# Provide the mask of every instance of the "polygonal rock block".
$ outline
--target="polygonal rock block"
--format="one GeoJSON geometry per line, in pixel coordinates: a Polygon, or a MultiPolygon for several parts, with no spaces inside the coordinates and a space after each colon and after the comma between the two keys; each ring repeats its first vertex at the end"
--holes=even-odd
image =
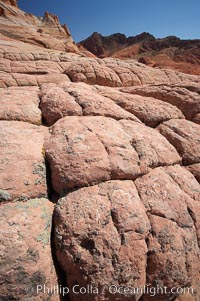
{"type": "Polygon", "coordinates": [[[73,82],[84,82],[90,84],[95,84],[107,86],[116,87],[122,86],[121,80],[120,79],[116,73],[105,65],[101,65],[99,64],[94,60],[90,62],[88,62],[85,60],[74,62],[65,70],[65,72],[73,82]]]}
{"type": "Polygon", "coordinates": [[[166,167],[156,169],[135,181],[136,185],[131,181],[112,181],[77,190],[60,199],[55,208],[54,215],[55,230],[54,235],[57,259],[66,276],[68,286],[70,290],[70,300],[74,301],[81,300],[109,300],[137,300],[143,295],[141,300],[147,301],[152,300],[170,301],[175,295],[170,289],[193,286],[195,301],[199,298],[198,283],[200,269],[199,262],[198,228],[199,212],[194,213],[196,201],[183,191],[179,186],[165,171],[166,167]],[[153,297],[143,291],[138,295],[120,293],[111,289],[121,287],[122,293],[126,287],[135,287],[144,288],[145,284],[156,292],[153,297]],[[80,287],[93,287],[92,291],[80,294],[80,287]],[[167,288],[167,293],[162,294],[160,289],[156,291],[157,287],[167,288]]]}
{"type": "Polygon", "coordinates": [[[200,110],[200,96],[198,92],[197,87],[194,83],[188,84],[189,85],[180,83],[176,85],[146,85],[134,87],[122,88],[121,91],[130,94],[136,95],[140,95],[148,98],[152,97],[157,99],[163,101],[164,105],[170,104],[178,108],[184,115],[187,119],[191,120],[200,110]]]}
{"type": "Polygon", "coordinates": [[[195,177],[200,184],[200,163],[196,163],[198,164],[194,164],[187,166],[187,168],[195,177]]]}
{"type": "Polygon", "coordinates": [[[186,165],[197,163],[200,163],[200,125],[199,125],[187,120],[179,120],[176,119],[172,120],[166,121],[157,128],[160,133],[164,136],[165,136],[168,141],[176,148],[183,160],[183,163],[186,165]]]}
{"type": "MultiPolygon", "coordinates": [[[[56,252],[58,260],[67,278],[68,287],[70,288],[70,300],[85,300],[89,301],[96,300],[126,300],[125,296],[112,293],[112,289],[111,285],[118,287],[144,287],[146,280],[146,257],[147,250],[145,241],[145,237],[150,229],[150,224],[145,211],[144,206],[141,202],[136,189],[134,183],[130,181],[111,181],[87,188],[83,188],[71,193],[65,198],[60,199],[55,209],[54,217],[55,228],[54,237],[56,245],[56,252]],[[95,293],[87,293],[83,295],[74,293],[82,287],[86,287],[89,285],[99,289],[95,293]]],[[[135,300],[133,295],[127,299],[135,300]]]]}
{"type": "Polygon", "coordinates": [[[115,178],[124,178],[128,177],[135,178],[140,172],[138,155],[131,145],[129,137],[123,130],[118,122],[110,118],[100,117],[86,117],[66,117],[56,122],[50,131],[51,133],[45,144],[46,154],[47,159],[50,163],[52,174],[52,183],[54,190],[60,194],[64,193],[68,190],[77,187],[86,186],[101,182],[115,178]]]}
{"type": "Polygon", "coordinates": [[[77,117],[66,117],[56,122],[49,132],[51,132],[45,144],[46,156],[51,168],[52,184],[55,191],[60,194],[65,193],[70,189],[77,187],[92,185],[96,183],[112,179],[134,179],[143,173],[147,173],[150,168],[154,168],[161,165],[169,165],[180,162],[180,158],[174,147],[161,135],[156,131],[137,122],[123,120],[119,122],[110,118],[100,117],[77,117]]]}
{"type": "Polygon", "coordinates": [[[38,108],[40,100],[39,99],[39,89],[35,87],[25,87],[27,88],[21,87],[13,87],[8,89],[0,89],[1,106],[0,119],[3,120],[14,120],[23,121],[39,125],[42,123],[42,117],[40,109],[38,108]]]}
{"type": "Polygon", "coordinates": [[[26,300],[37,300],[42,301],[46,300],[53,301],[60,301],[59,294],[51,294],[51,291],[46,289],[57,284],[57,277],[51,253],[51,228],[52,214],[54,206],[46,199],[32,199],[26,202],[9,203],[1,204],[0,219],[0,239],[1,243],[0,250],[0,300],[17,300],[21,301],[26,300]]]}
{"type": "Polygon", "coordinates": [[[0,151],[1,155],[0,162],[0,167],[1,171],[0,176],[0,201],[10,201],[16,199],[21,200],[38,197],[43,197],[47,195],[46,174],[46,170],[43,147],[46,130],[44,127],[41,127],[24,122],[18,121],[0,121],[0,151]]]}
{"type": "MultiPolygon", "coordinates": [[[[155,127],[164,121],[175,118],[179,119],[181,118],[185,118],[181,111],[176,107],[172,105],[155,98],[151,97],[147,97],[138,95],[132,95],[127,93],[123,93],[117,90],[112,88],[108,89],[103,87],[101,94],[113,100],[120,107],[136,116],[140,120],[148,126],[155,127]]],[[[101,92],[101,87],[100,90],[101,92]]]]}
{"type": "Polygon", "coordinates": [[[96,89],[84,83],[69,83],[68,85],[66,84],[54,85],[56,84],[45,84],[42,86],[40,108],[42,111],[43,118],[44,118],[48,125],[52,125],[56,121],[66,116],[102,116],[111,117],[118,120],[121,119],[128,119],[140,122],[139,119],[116,104],[110,99],[102,96],[97,93],[96,89]]]}

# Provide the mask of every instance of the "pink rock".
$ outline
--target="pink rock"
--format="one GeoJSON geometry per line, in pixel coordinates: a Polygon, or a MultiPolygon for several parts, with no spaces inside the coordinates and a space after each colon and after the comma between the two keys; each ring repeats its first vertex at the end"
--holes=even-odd
{"type": "Polygon", "coordinates": [[[47,192],[46,179],[46,170],[44,158],[44,151],[43,146],[46,129],[35,125],[20,121],[0,121],[0,135],[1,137],[0,142],[1,156],[0,193],[0,197],[1,201],[10,201],[18,199],[21,200],[38,197],[46,196],[47,192]]]}
{"type": "Polygon", "coordinates": [[[52,183],[54,190],[60,194],[62,194],[65,190],[86,185],[97,182],[105,181],[110,179],[111,170],[108,155],[102,143],[94,133],[88,130],[86,126],[81,122],[80,117],[76,117],[66,117],[56,122],[56,123],[51,129],[51,134],[45,145],[47,159],[50,162],[52,174],[52,183]]]}
{"type": "Polygon", "coordinates": [[[136,86],[141,84],[140,78],[138,77],[139,76],[127,68],[126,67],[113,64],[109,64],[108,66],[118,75],[121,81],[123,86],[136,86]]]}
{"type": "Polygon", "coordinates": [[[51,253],[51,222],[53,209],[54,205],[46,199],[31,199],[30,201],[24,202],[1,204],[0,221],[0,239],[1,243],[0,250],[0,257],[1,261],[0,270],[0,300],[47,300],[56,301],[60,300],[59,295],[51,295],[50,290],[48,293],[47,288],[57,283],[57,277],[51,253]],[[44,291],[46,286],[46,292],[44,291]]]}
{"type": "Polygon", "coordinates": [[[141,87],[134,87],[122,88],[121,90],[126,93],[131,93],[131,94],[144,96],[149,98],[152,97],[156,99],[164,101],[163,105],[167,107],[167,103],[171,104],[180,109],[186,118],[191,120],[200,110],[200,96],[196,87],[195,82],[188,87],[188,84],[165,85],[144,85],[141,87]]]}
{"type": "Polygon", "coordinates": [[[198,113],[193,119],[192,121],[198,124],[200,124],[200,113],[198,113]]]}
{"type": "MultiPolygon", "coordinates": [[[[100,290],[96,300],[125,300],[129,297],[137,301],[142,294],[134,296],[114,295],[107,290],[111,284],[120,287],[142,287],[147,284],[151,287],[165,287],[169,290],[175,287],[182,287],[193,286],[195,300],[199,299],[198,284],[200,267],[198,259],[200,255],[198,246],[199,226],[196,222],[199,218],[199,210],[193,215],[194,208],[198,209],[197,202],[182,190],[166,171],[168,168],[160,167],[135,181],[137,190],[133,182],[129,181],[111,181],[90,187],[80,189],[69,194],[60,200],[56,206],[54,217],[55,229],[54,233],[57,258],[66,275],[68,285],[71,289],[76,284],[80,287],[92,284],[100,290]]],[[[94,300],[95,294],[77,295],[72,293],[70,295],[71,300],[94,300]]],[[[170,301],[174,294],[162,294],[158,291],[155,295],[155,300],[170,301]]],[[[146,301],[153,298],[145,294],[141,298],[146,301]]],[[[182,171],[177,168],[177,174],[182,171]]],[[[193,187],[191,186],[191,195],[193,187]]]]}
{"type": "Polygon", "coordinates": [[[98,295],[88,293],[81,295],[70,292],[70,301],[140,301],[171,301],[183,297],[171,292],[167,295],[157,292],[154,297],[142,292],[135,294],[113,294],[107,286],[115,284],[123,290],[127,287],[161,286],[185,288],[189,286],[194,287],[194,294],[186,294],[184,300],[200,301],[200,189],[199,180],[200,149],[199,145],[200,77],[181,73],[176,71],[149,67],[132,60],[121,60],[113,58],[98,59],[80,54],[66,26],[62,26],[56,16],[47,12],[43,19],[19,10],[14,1],[0,1],[0,96],[1,100],[0,127],[0,197],[1,201],[0,226],[1,243],[0,252],[0,300],[38,301],[59,300],[58,294],[48,294],[48,287],[60,284],[55,272],[56,268],[65,285],[71,288],[76,284],[83,286],[89,285],[98,286],[98,295]],[[46,199],[47,191],[50,199],[58,200],[53,217],[55,226],[52,232],[54,241],[50,240],[53,205],[46,199]],[[36,294],[35,288],[38,283],[46,286],[47,290],[36,294]],[[52,263],[51,250],[56,257],[52,263]],[[31,292],[29,285],[34,287],[31,292]]]}
{"type": "Polygon", "coordinates": [[[64,88],[64,90],[74,97],[78,104],[82,107],[83,115],[92,116],[102,116],[111,117],[118,120],[123,119],[128,119],[140,122],[140,120],[132,114],[128,112],[119,106],[115,104],[112,100],[106,97],[101,96],[96,89],[83,83],[72,83],[67,87],[69,88],[64,88]]]}
{"type": "Polygon", "coordinates": [[[43,18],[37,17],[32,14],[23,12],[22,10],[18,9],[16,0],[5,0],[0,2],[0,15],[1,13],[0,27],[2,31],[5,36],[13,38],[13,32],[15,33],[14,36],[15,39],[27,43],[50,49],[62,51],[66,51],[80,53],[72,38],[69,30],[66,25],[61,25],[59,21],[58,17],[50,13],[46,12],[43,18]]]}
{"type": "Polygon", "coordinates": [[[177,108],[158,99],[152,97],[148,97],[137,95],[131,95],[127,93],[123,93],[115,89],[108,89],[100,88],[101,94],[113,100],[116,104],[124,109],[129,112],[133,114],[148,126],[154,127],[164,121],[175,118],[179,119],[180,118],[185,118],[181,111],[177,108]]]}
{"type": "Polygon", "coordinates": [[[56,73],[58,74],[62,73],[62,69],[58,64],[57,62],[37,60],[38,61],[11,61],[10,66],[12,74],[13,73],[17,73],[37,75],[43,75],[52,73],[56,73]]]}
{"type": "Polygon", "coordinates": [[[160,166],[171,165],[180,162],[180,157],[175,149],[162,135],[158,135],[156,131],[142,124],[139,124],[131,121],[125,120],[121,120],[120,123],[125,131],[131,138],[131,144],[134,148],[139,156],[141,169],[144,173],[148,172],[150,168],[154,168],[160,166]]]}
{"type": "Polygon", "coordinates": [[[171,178],[163,168],[157,168],[148,174],[136,180],[136,185],[139,191],[140,196],[146,207],[146,208],[151,214],[160,216],[160,217],[169,219],[176,222],[180,227],[192,227],[193,222],[187,210],[187,201],[191,199],[186,193],[182,191],[178,184],[171,178]]]}
{"type": "Polygon", "coordinates": [[[65,72],[73,82],[84,82],[90,84],[96,84],[101,85],[118,87],[122,85],[120,79],[117,74],[105,65],[104,66],[100,65],[97,61],[93,60],[92,59],[90,63],[86,60],[82,60],[75,63],[73,63],[67,68],[65,72]]]}
{"type": "MultiPolygon", "coordinates": [[[[55,74],[37,75],[24,74],[18,73],[13,73],[12,75],[14,79],[15,80],[15,85],[21,86],[36,86],[41,85],[45,83],[56,83],[58,84],[64,82],[68,82],[69,80],[69,78],[64,74],[59,74],[59,76],[55,74]]],[[[6,83],[7,86],[13,86],[14,84],[9,82],[10,83],[6,83]]]]}
{"type": "Polygon", "coordinates": [[[41,109],[43,117],[49,126],[50,125],[51,125],[64,116],[77,115],[77,116],[82,115],[82,110],[78,103],[75,100],[70,94],[64,92],[64,90],[60,87],[54,84],[46,84],[48,85],[43,85],[41,95],[40,109],[41,109]]]}
{"type": "MultiPolygon", "coordinates": [[[[193,285],[194,279],[197,280],[199,276],[199,263],[197,263],[197,259],[199,256],[199,252],[196,240],[196,233],[194,228],[181,228],[175,223],[169,220],[153,214],[150,219],[152,230],[152,234],[149,235],[147,242],[149,253],[147,261],[147,282],[156,288],[157,287],[166,288],[170,292],[167,297],[160,289],[155,297],[158,300],[164,301],[165,300],[171,300],[175,294],[171,292],[171,288],[189,287],[193,285]],[[194,257],[196,262],[194,264],[194,257]]],[[[143,300],[148,301],[152,299],[149,295],[145,295],[143,300]]],[[[194,286],[193,286],[194,292],[196,291],[194,286]]],[[[199,296],[196,296],[197,301],[199,296]]]]}
{"type": "Polygon", "coordinates": [[[194,123],[190,121],[174,119],[175,120],[170,120],[162,124],[157,128],[160,133],[167,138],[167,139],[177,150],[181,156],[183,160],[183,163],[187,165],[190,164],[196,163],[200,163],[200,125],[194,123]]]}
{"type": "Polygon", "coordinates": [[[198,164],[193,164],[189,166],[187,166],[187,169],[194,175],[198,182],[200,182],[200,163],[196,163],[198,164]]]}
{"type": "Polygon", "coordinates": [[[109,288],[112,284],[118,287],[141,287],[145,285],[146,279],[146,255],[147,251],[146,244],[144,239],[150,228],[150,224],[134,184],[130,181],[111,181],[91,187],[78,190],[69,194],[66,198],[62,198],[56,206],[54,217],[55,229],[54,233],[56,246],[56,252],[58,260],[67,277],[68,285],[71,289],[76,284],[80,286],[86,286],[91,284],[95,287],[98,287],[98,295],[93,294],[77,295],[70,291],[70,300],[121,300],[130,299],[116,294],[109,293],[109,288]]]}
{"type": "MultiPolygon", "coordinates": [[[[194,178],[191,182],[190,191],[189,190],[189,185],[184,177],[185,170],[182,167],[183,175],[183,179],[182,183],[180,182],[181,172],[181,167],[167,168],[157,168],[141,178],[137,179],[135,183],[141,199],[144,204],[149,216],[152,229],[147,239],[147,244],[149,252],[147,263],[147,283],[164,287],[182,287],[193,286],[194,291],[195,301],[199,299],[198,282],[200,269],[198,260],[199,254],[199,200],[195,201],[192,197],[194,194],[192,185],[196,185],[194,178]]],[[[158,300],[166,300],[164,295],[157,295],[158,300]]],[[[150,300],[150,296],[145,296],[144,300],[150,300]]]]}
{"type": "Polygon", "coordinates": [[[113,179],[134,179],[143,173],[147,173],[150,168],[154,168],[161,165],[169,165],[180,162],[180,158],[174,147],[161,135],[153,129],[147,127],[137,122],[125,120],[118,122],[110,118],[100,117],[77,117],[66,117],[57,121],[50,131],[50,135],[45,146],[47,158],[50,163],[52,174],[52,184],[56,192],[60,194],[67,189],[71,189],[75,187],[88,186],[103,181],[113,179]]]}
{"type": "Polygon", "coordinates": [[[174,165],[176,166],[170,166],[165,168],[165,172],[170,175],[170,176],[179,186],[182,190],[192,198],[197,201],[200,200],[200,186],[196,179],[195,178],[190,171],[192,170],[189,168],[186,169],[179,165],[174,165]]]}
{"type": "Polygon", "coordinates": [[[42,112],[44,118],[48,125],[52,125],[55,121],[65,116],[82,116],[80,115],[89,116],[104,116],[111,117],[115,119],[128,119],[140,122],[134,115],[126,111],[112,101],[108,98],[100,95],[96,92],[94,88],[83,83],[72,83],[67,85],[65,84],[56,85],[52,84],[48,85],[43,85],[42,90],[42,95],[40,105],[42,112]]]}
{"type": "Polygon", "coordinates": [[[39,89],[34,87],[29,87],[13,88],[15,87],[7,89],[0,89],[1,106],[0,119],[3,120],[13,120],[24,121],[35,124],[40,125],[42,122],[42,118],[40,109],[38,108],[40,100],[39,99],[39,89]]]}
{"type": "Polygon", "coordinates": [[[16,86],[18,85],[15,79],[8,73],[4,72],[0,72],[0,88],[6,88],[12,86],[16,86]]]}

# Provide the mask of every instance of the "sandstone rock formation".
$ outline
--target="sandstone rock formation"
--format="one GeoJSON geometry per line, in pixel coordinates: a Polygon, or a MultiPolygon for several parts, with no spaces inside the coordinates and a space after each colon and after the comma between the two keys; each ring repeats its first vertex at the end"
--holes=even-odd
{"type": "Polygon", "coordinates": [[[1,204],[0,219],[0,234],[1,248],[0,257],[1,261],[0,270],[0,282],[1,286],[0,295],[0,300],[47,300],[56,301],[60,300],[59,295],[52,295],[49,291],[37,293],[37,285],[45,286],[49,286],[53,283],[57,283],[57,278],[51,254],[51,246],[50,242],[51,238],[51,223],[53,208],[53,204],[46,199],[41,198],[41,199],[36,198],[25,202],[7,203],[1,204]]]}
{"type": "Polygon", "coordinates": [[[122,59],[136,59],[143,64],[155,67],[174,69],[186,73],[200,75],[200,40],[182,40],[174,36],[170,36],[162,39],[157,39],[152,35],[145,32],[136,36],[127,37],[123,34],[118,33],[108,36],[103,36],[95,31],[90,37],[78,43],[78,48],[87,55],[91,56],[91,53],[99,57],[106,57],[110,56],[122,59]]]}
{"type": "Polygon", "coordinates": [[[77,46],[76,46],[66,25],[61,25],[57,16],[46,12],[43,18],[37,17],[31,14],[27,14],[18,8],[16,0],[6,0],[4,1],[0,1],[0,33],[7,37],[13,38],[24,42],[29,43],[36,45],[46,48],[52,49],[56,49],[62,51],[79,52],[77,46]]]}
{"type": "MultiPolygon", "coordinates": [[[[165,69],[152,68],[133,60],[87,57],[77,53],[65,52],[66,48],[48,49],[34,42],[31,33],[27,31],[26,41],[19,38],[20,31],[16,33],[6,17],[10,13],[16,21],[16,26],[24,27],[25,18],[34,19],[36,27],[38,20],[35,16],[27,16],[9,1],[0,1],[5,13],[0,16],[0,23],[3,29],[0,36],[0,100],[1,104],[0,121],[0,254],[0,300],[31,301],[39,300],[102,301],[173,301],[200,301],[200,172],[200,77],[165,69]],[[69,287],[69,294],[64,296],[55,290],[56,285],[60,288],[69,287]],[[86,293],[80,293],[80,287],[86,288],[86,293]],[[37,292],[38,284],[43,287],[37,292]]],[[[51,40],[58,39],[63,46],[62,33],[58,36],[59,23],[55,16],[46,13],[43,31],[37,34],[52,36],[51,40]]],[[[33,30],[29,22],[26,30],[33,30]]]]}
{"type": "Polygon", "coordinates": [[[30,123],[19,121],[2,121],[0,123],[0,132],[1,142],[0,146],[1,152],[1,174],[0,178],[1,188],[1,192],[0,197],[1,201],[11,201],[16,199],[23,200],[28,198],[43,197],[47,195],[46,180],[46,172],[44,154],[42,151],[44,142],[45,128],[29,124],[30,123]],[[31,140],[29,140],[31,136],[31,140]]]}
{"type": "Polygon", "coordinates": [[[18,7],[17,4],[17,0],[2,0],[0,1],[5,3],[6,4],[11,5],[17,7],[18,7]]]}

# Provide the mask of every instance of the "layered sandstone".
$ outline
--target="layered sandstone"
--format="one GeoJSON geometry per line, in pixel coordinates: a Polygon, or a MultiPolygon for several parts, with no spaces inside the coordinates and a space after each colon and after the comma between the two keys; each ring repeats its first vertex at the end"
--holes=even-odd
{"type": "MultiPolygon", "coordinates": [[[[23,14],[16,6],[1,0],[1,5],[7,8],[0,18],[4,32],[0,37],[0,96],[1,100],[0,127],[0,205],[1,209],[0,228],[1,243],[0,252],[0,300],[45,300],[60,300],[60,295],[47,290],[37,291],[37,284],[48,287],[59,285],[69,288],[70,292],[64,299],[74,301],[124,301],[128,300],[143,301],[190,301],[199,301],[200,297],[200,155],[200,125],[198,121],[200,113],[200,77],[165,69],[152,68],[133,60],[87,57],[74,53],[67,53],[62,50],[49,49],[32,43],[32,36],[27,32],[26,42],[16,36],[6,16],[14,11],[23,14]],[[167,292],[156,291],[153,297],[141,290],[137,294],[127,288],[150,286],[154,291],[158,287],[167,287],[167,292]],[[98,288],[98,293],[74,294],[73,289],[74,285],[85,287],[89,285],[98,288]],[[109,287],[121,288],[116,294],[109,287]]],[[[44,23],[52,24],[42,29],[62,44],[63,40],[57,35],[58,19],[46,13],[44,23]]],[[[34,20],[36,26],[38,19],[32,16],[25,17],[34,20]]],[[[19,17],[15,15],[18,25],[22,27],[19,17]]]]}
{"type": "Polygon", "coordinates": [[[60,50],[62,51],[79,52],[76,46],[66,25],[61,25],[59,21],[58,17],[46,11],[43,18],[37,17],[31,14],[28,14],[18,8],[16,0],[6,1],[0,1],[0,33],[4,36],[35,45],[46,48],[60,50]]]}

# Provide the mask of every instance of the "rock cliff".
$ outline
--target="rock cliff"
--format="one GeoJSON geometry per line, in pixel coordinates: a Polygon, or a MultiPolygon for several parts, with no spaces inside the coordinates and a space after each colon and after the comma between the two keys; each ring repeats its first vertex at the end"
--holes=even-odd
{"type": "Polygon", "coordinates": [[[14,0],[10,1],[0,1],[0,33],[5,36],[11,38],[31,44],[37,45],[45,48],[63,51],[67,51],[74,52],[78,53],[79,51],[72,38],[69,30],[66,25],[61,25],[57,16],[46,12],[43,18],[34,16],[34,15],[25,13],[17,7],[17,1],[14,0]]]}
{"type": "MultiPolygon", "coordinates": [[[[200,90],[200,77],[166,69],[153,68],[132,60],[109,58],[100,59],[62,50],[55,47],[45,47],[33,39],[39,19],[33,16],[26,15],[17,8],[1,1],[5,13],[1,16],[0,55],[0,100],[1,104],[0,121],[0,262],[0,300],[83,301],[150,301],[199,301],[200,297],[200,90]],[[27,29],[26,38],[22,39],[15,26],[27,29]],[[20,23],[12,26],[7,18],[8,13],[20,23]]],[[[40,23],[41,36],[59,40],[62,45],[64,36],[69,34],[65,27],[59,38],[57,29],[60,25],[56,17],[47,13],[40,23]]]]}
{"type": "Polygon", "coordinates": [[[119,33],[108,36],[103,36],[96,32],[89,37],[78,44],[79,48],[83,47],[98,57],[105,57],[109,56],[122,59],[137,59],[138,61],[150,66],[164,68],[169,68],[186,73],[200,75],[200,40],[182,40],[174,36],[170,36],[162,39],[157,39],[152,35],[145,32],[136,36],[127,37],[124,35],[119,33]]]}

